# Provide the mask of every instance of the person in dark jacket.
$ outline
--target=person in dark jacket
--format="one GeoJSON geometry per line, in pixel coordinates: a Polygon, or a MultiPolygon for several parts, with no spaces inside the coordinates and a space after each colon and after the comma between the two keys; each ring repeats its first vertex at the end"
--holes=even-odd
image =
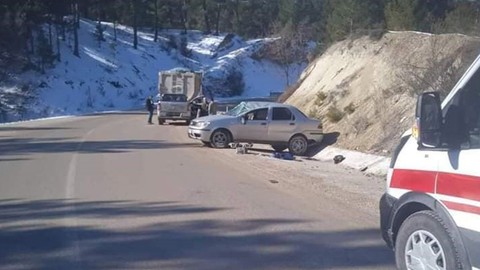
{"type": "Polygon", "coordinates": [[[154,104],[151,96],[149,96],[146,100],[146,109],[147,109],[149,113],[148,124],[153,124],[152,121],[153,114],[154,110],[154,104]]]}

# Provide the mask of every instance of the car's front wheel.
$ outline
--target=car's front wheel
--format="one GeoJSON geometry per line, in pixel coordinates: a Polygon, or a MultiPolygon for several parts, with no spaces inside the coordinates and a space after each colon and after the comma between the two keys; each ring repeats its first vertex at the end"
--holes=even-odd
{"type": "Polygon", "coordinates": [[[290,152],[292,154],[300,156],[305,155],[308,149],[308,142],[306,138],[302,135],[294,135],[290,140],[288,144],[288,148],[290,152]]]}
{"type": "Polygon", "coordinates": [[[414,214],[407,218],[403,223],[400,228],[397,236],[395,254],[398,269],[404,270],[409,269],[433,269],[437,270],[460,269],[466,269],[467,264],[461,260],[458,250],[458,246],[444,222],[437,214],[432,211],[422,211],[414,214]]]}
{"type": "Polygon", "coordinates": [[[229,133],[227,130],[223,129],[219,129],[219,130],[214,131],[211,136],[210,142],[212,147],[217,148],[224,148],[228,147],[230,142],[231,142],[231,138],[229,133]]]}

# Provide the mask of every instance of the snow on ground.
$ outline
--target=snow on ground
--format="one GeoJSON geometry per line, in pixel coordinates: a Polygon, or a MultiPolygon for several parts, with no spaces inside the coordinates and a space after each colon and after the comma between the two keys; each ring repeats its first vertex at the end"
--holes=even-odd
{"type": "MultiPolygon", "coordinates": [[[[123,110],[142,107],[146,95],[156,95],[159,71],[182,67],[204,72],[204,87],[218,97],[230,96],[230,93],[224,90],[227,78],[233,72],[242,73],[245,87],[241,97],[264,97],[270,95],[270,92],[282,92],[288,84],[285,69],[270,61],[251,58],[253,54],[271,39],[259,39],[246,41],[235,35],[205,35],[198,31],[188,31],[186,35],[182,35],[180,30],[162,30],[158,42],[154,42],[153,32],[148,29],[138,32],[138,50],[133,49],[133,29],[118,24],[116,42],[114,36],[113,23],[101,23],[105,30],[103,34],[105,41],[98,42],[95,36],[97,22],[81,19],[79,33],[79,57],[73,56],[73,33],[67,32],[65,41],[60,41],[61,60],[53,69],[47,69],[45,75],[32,71],[21,75],[22,80],[37,90],[38,95],[34,100],[27,113],[22,115],[23,119],[65,115],[70,115],[109,110],[123,110]],[[179,44],[182,37],[186,37],[191,54],[187,57],[181,55],[179,51],[168,46],[173,42],[179,44]]],[[[288,70],[288,80],[290,84],[296,82],[307,63],[291,65],[288,70]]],[[[7,92],[0,84],[0,92],[7,92]]],[[[18,115],[9,119],[20,119],[18,115]]],[[[54,53],[56,49],[54,41],[54,53]]]]}

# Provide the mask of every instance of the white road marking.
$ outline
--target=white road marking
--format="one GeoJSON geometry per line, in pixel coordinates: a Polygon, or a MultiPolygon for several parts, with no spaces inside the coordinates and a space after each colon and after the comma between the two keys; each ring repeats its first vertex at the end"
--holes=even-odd
{"type": "MultiPolygon", "coordinates": [[[[66,199],[74,199],[75,193],[75,187],[74,189],[75,183],[76,173],[77,157],[81,148],[88,137],[92,134],[95,129],[93,129],[88,132],[78,144],[76,149],[72,156],[69,166],[67,177],[66,186],[66,199]]],[[[77,263],[81,263],[81,251],[79,243],[79,237],[77,232],[75,228],[78,227],[77,219],[74,213],[76,212],[75,206],[75,202],[72,202],[69,211],[71,213],[73,213],[72,218],[67,218],[67,223],[69,227],[73,228],[71,235],[71,238],[73,246],[74,258],[77,263]]]]}

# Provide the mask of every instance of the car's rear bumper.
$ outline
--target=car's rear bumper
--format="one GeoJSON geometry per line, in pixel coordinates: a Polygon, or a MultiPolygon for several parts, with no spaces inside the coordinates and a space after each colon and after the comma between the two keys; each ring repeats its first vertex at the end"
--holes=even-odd
{"type": "Polygon", "coordinates": [[[190,111],[186,112],[161,112],[157,114],[157,116],[159,119],[170,120],[189,120],[193,117],[192,116],[190,111]]]}
{"type": "Polygon", "coordinates": [[[324,137],[324,136],[323,132],[313,131],[309,131],[305,132],[306,137],[310,144],[316,144],[321,143],[324,137]]]}

